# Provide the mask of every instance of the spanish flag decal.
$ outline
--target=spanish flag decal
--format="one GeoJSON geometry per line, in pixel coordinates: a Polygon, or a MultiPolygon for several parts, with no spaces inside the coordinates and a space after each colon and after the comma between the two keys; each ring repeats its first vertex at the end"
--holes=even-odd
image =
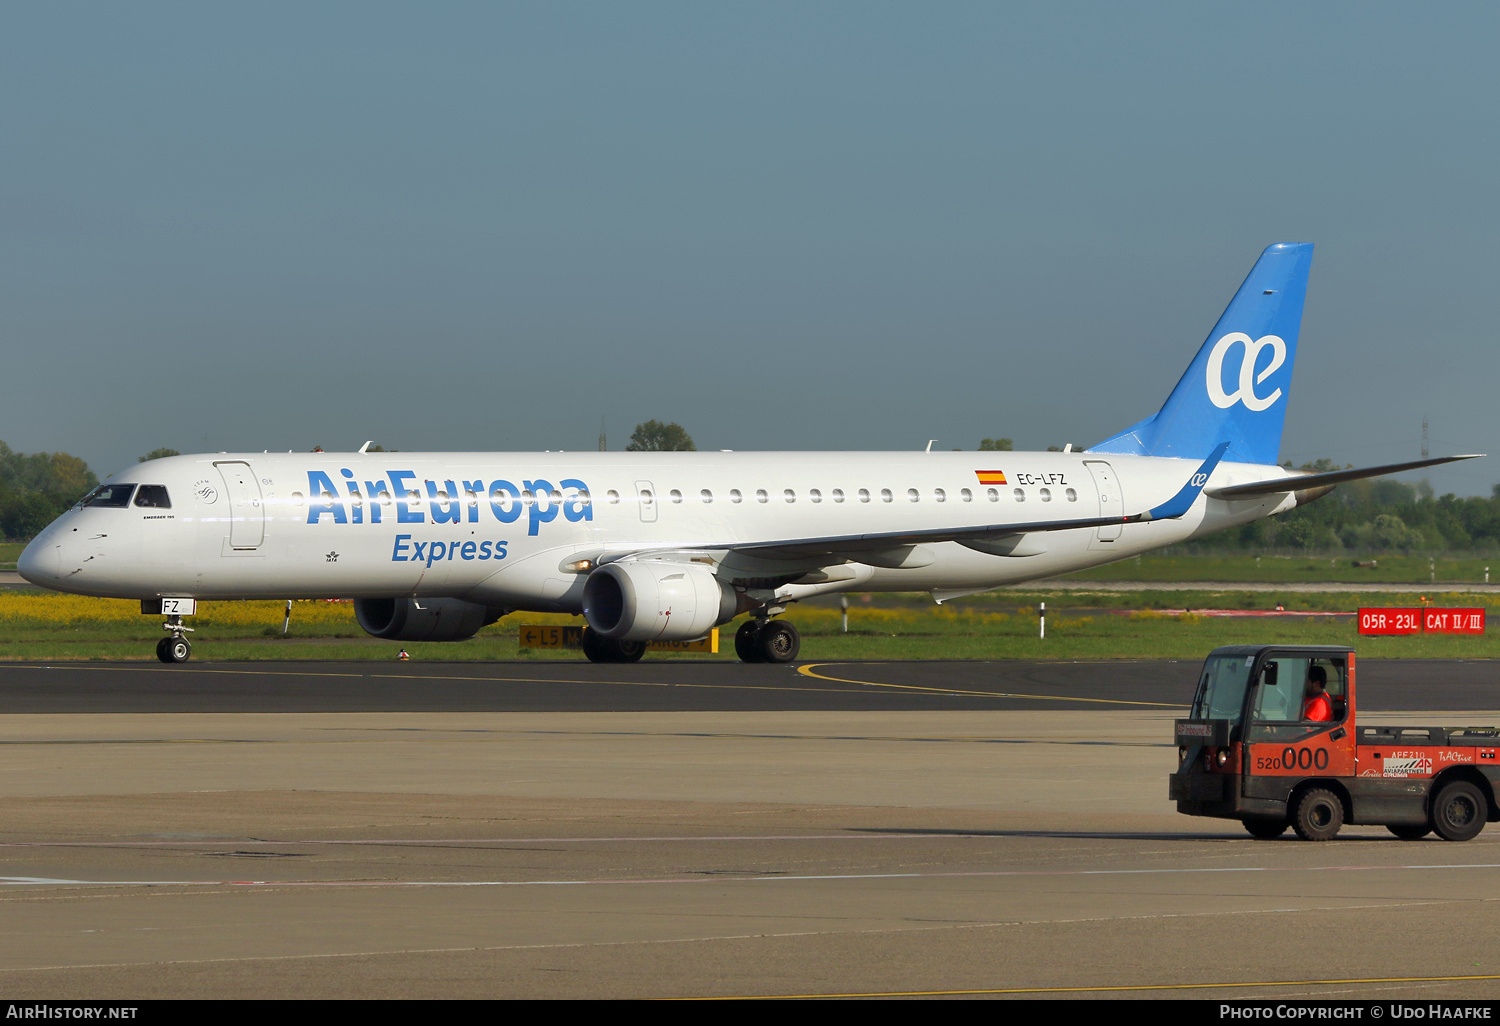
{"type": "Polygon", "coordinates": [[[1005,485],[1008,483],[1003,472],[999,471],[975,471],[980,485],[1005,485]]]}

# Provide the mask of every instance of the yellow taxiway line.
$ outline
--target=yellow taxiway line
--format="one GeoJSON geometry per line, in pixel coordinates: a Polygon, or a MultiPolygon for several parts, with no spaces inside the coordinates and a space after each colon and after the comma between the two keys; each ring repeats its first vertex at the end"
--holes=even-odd
{"type": "Polygon", "coordinates": [[[857,680],[832,676],[816,672],[815,668],[841,665],[836,663],[810,663],[798,667],[796,672],[813,678],[835,682],[910,691],[930,692],[944,694],[1002,698],[1013,698],[1051,701],[1144,706],[1160,708],[1181,708],[1180,704],[1174,704],[1125,700],[979,691],[950,688],[938,688],[857,680]]]}

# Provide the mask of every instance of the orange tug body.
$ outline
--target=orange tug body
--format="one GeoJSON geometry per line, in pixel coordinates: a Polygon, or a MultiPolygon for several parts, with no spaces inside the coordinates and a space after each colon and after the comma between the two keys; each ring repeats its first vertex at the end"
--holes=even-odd
{"type": "Polygon", "coordinates": [[[1400,839],[1415,840],[1434,832],[1445,840],[1467,841],[1500,816],[1495,796],[1500,774],[1500,731],[1490,727],[1357,726],[1355,652],[1339,646],[1229,646],[1211,651],[1201,672],[1190,718],[1175,722],[1180,767],[1169,778],[1169,795],[1183,814],[1240,820],[1255,838],[1277,838],[1290,827],[1305,840],[1331,840],[1344,824],[1383,825],[1400,839]],[[1320,693],[1333,710],[1331,720],[1306,719],[1309,711],[1323,705],[1320,693]]]}

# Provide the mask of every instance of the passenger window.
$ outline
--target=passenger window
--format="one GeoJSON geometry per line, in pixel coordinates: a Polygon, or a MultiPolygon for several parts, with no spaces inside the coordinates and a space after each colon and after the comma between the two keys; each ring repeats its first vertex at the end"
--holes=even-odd
{"type": "Polygon", "coordinates": [[[1077,491],[1070,487],[1064,491],[1068,502],[1077,502],[1077,491]]]}
{"type": "Polygon", "coordinates": [[[814,488],[809,490],[808,496],[810,501],[814,503],[820,503],[822,499],[822,495],[819,489],[814,488]]]}
{"type": "Polygon", "coordinates": [[[1024,490],[1019,488],[1013,489],[1013,497],[1016,502],[1023,503],[1026,501],[1026,496],[1024,490]]]}
{"type": "Polygon", "coordinates": [[[731,503],[737,504],[742,501],[742,493],[737,489],[731,489],[729,493],[731,503]]]}
{"type": "Polygon", "coordinates": [[[763,503],[768,502],[768,492],[764,489],[758,489],[756,492],[756,498],[758,502],[763,503]]]}
{"type": "Polygon", "coordinates": [[[619,504],[620,498],[618,491],[612,489],[607,491],[606,496],[609,504],[619,504]]]}
{"type": "Polygon", "coordinates": [[[1043,503],[1050,502],[1052,497],[1050,489],[1046,488],[1041,488],[1039,491],[1039,498],[1043,503]]]}
{"type": "MultiPolygon", "coordinates": [[[[989,488],[987,491],[987,499],[992,502],[997,502],[999,498],[998,490],[994,488],[989,488]]],[[[1023,494],[1020,501],[1024,501],[1024,496],[1023,494]]]]}
{"type": "Polygon", "coordinates": [[[703,503],[708,504],[712,503],[713,499],[712,492],[708,489],[704,489],[700,491],[700,496],[703,503]]]}
{"type": "Polygon", "coordinates": [[[831,493],[832,499],[835,503],[842,503],[844,500],[844,492],[840,489],[834,488],[831,493]]]}
{"type": "Polygon", "coordinates": [[[893,501],[893,494],[891,490],[887,488],[883,488],[880,493],[882,501],[886,503],[889,503],[893,501]]]}
{"type": "Polygon", "coordinates": [[[960,494],[960,496],[963,502],[971,502],[973,497],[971,489],[967,488],[962,488],[960,494]]]}
{"type": "Polygon", "coordinates": [[[869,490],[861,487],[858,492],[859,499],[862,503],[866,503],[870,502],[871,498],[869,490]]]}
{"type": "Polygon", "coordinates": [[[940,488],[934,490],[934,499],[938,502],[945,502],[946,496],[944,489],[940,488]]]}
{"type": "Polygon", "coordinates": [[[783,494],[784,500],[788,503],[794,503],[796,500],[796,494],[794,490],[790,489],[785,489],[783,494]]]}
{"type": "Polygon", "coordinates": [[[132,484],[106,484],[98,487],[81,501],[82,506],[97,507],[122,508],[128,506],[131,495],[136,486],[132,484]]]}
{"type": "Polygon", "coordinates": [[[909,501],[915,503],[919,501],[920,497],[919,492],[917,489],[912,488],[907,490],[907,496],[909,501]]]}
{"type": "Polygon", "coordinates": [[[670,501],[676,504],[680,504],[682,501],[682,494],[680,490],[676,489],[672,489],[669,493],[670,501]]]}
{"type": "Polygon", "coordinates": [[[159,508],[172,508],[166,487],[159,485],[141,485],[135,495],[134,505],[138,507],[159,508]]]}

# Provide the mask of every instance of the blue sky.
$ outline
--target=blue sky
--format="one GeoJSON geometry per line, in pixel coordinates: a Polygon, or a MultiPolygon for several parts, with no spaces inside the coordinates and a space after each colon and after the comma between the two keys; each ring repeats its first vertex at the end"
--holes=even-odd
{"type": "MultiPolygon", "coordinates": [[[[0,48],[0,436],[16,450],[70,450],[106,474],[149,450],[354,448],[368,438],[402,449],[593,449],[603,416],[614,448],[645,418],[680,421],[704,448],[775,449],[975,447],[981,437],[1012,436],[1020,449],[1095,442],[1158,408],[1264,245],[1283,240],[1318,244],[1282,455],[1366,464],[1416,458],[1425,413],[1435,452],[1500,451],[1490,394],[1500,366],[1488,321],[1497,270],[1496,6],[1475,4],[862,4],[52,4],[8,7],[0,48]]],[[[1437,490],[1488,495],[1500,472],[1493,459],[1427,473],[1437,490]]]]}

